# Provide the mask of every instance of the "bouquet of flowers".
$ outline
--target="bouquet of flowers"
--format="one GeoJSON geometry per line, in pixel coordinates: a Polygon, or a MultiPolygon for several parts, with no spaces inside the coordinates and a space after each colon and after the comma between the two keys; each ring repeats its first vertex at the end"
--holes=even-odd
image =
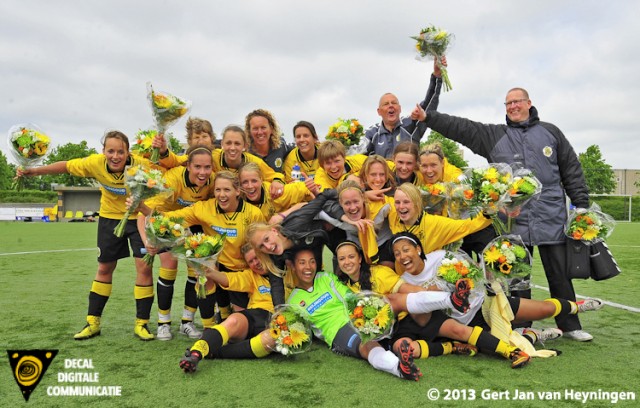
{"type": "Polygon", "coordinates": [[[448,188],[446,184],[438,182],[433,184],[428,184],[420,186],[420,190],[422,199],[423,209],[431,214],[436,214],[441,215],[448,196],[447,192],[448,188]]]}
{"type": "Polygon", "coordinates": [[[359,144],[361,138],[364,134],[364,129],[357,119],[345,119],[339,118],[338,121],[331,125],[328,133],[325,137],[326,140],[336,140],[342,143],[346,147],[354,146],[359,144]]]}
{"type": "MultiPolygon", "coordinates": [[[[8,136],[8,144],[11,152],[14,158],[18,163],[21,169],[34,166],[41,162],[48,150],[50,145],[50,139],[42,132],[40,128],[32,124],[22,124],[13,126],[9,129],[8,136]]],[[[25,180],[21,177],[16,180],[14,186],[18,191],[22,190],[25,180]]]]}
{"type": "Polygon", "coordinates": [[[524,290],[530,288],[530,277],[532,262],[531,255],[518,235],[501,235],[490,242],[483,251],[481,259],[486,273],[486,277],[489,282],[498,281],[505,287],[505,290],[524,290]]]}
{"type": "MultiPolygon", "coordinates": [[[[163,134],[167,141],[166,130],[183,116],[187,114],[191,107],[191,102],[170,94],[162,92],[155,92],[150,82],[147,83],[148,99],[150,103],[153,116],[159,133],[163,134]]],[[[152,147],[151,161],[157,164],[159,157],[159,149],[152,147]]]]}
{"type": "Polygon", "coordinates": [[[454,38],[453,34],[449,33],[442,29],[438,28],[433,25],[427,27],[420,30],[420,35],[410,37],[416,41],[416,49],[419,55],[418,59],[422,60],[426,60],[426,57],[435,57],[441,72],[445,92],[451,90],[452,88],[446,68],[441,63],[441,57],[445,55],[454,38]]]}
{"type": "Polygon", "coordinates": [[[437,276],[449,284],[452,290],[458,280],[463,279],[467,280],[471,289],[478,287],[480,282],[484,279],[484,273],[470,257],[465,252],[449,252],[447,251],[441,261],[437,269],[437,276]]]}
{"type": "Polygon", "coordinates": [[[395,322],[395,316],[387,299],[383,296],[370,291],[361,291],[363,292],[349,294],[345,299],[348,313],[351,325],[355,328],[361,338],[363,343],[370,341],[386,338],[390,336],[395,322]]]}
{"type": "Polygon", "coordinates": [[[594,203],[587,209],[575,209],[570,211],[568,221],[565,232],[568,237],[589,244],[604,240],[611,235],[615,226],[615,221],[611,216],[601,211],[599,206],[594,203]]]}
{"type": "Polygon", "coordinates": [[[137,165],[127,167],[125,174],[125,185],[129,190],[133,200],[131,205],[119,223],[114,230],[114,234],[118,237],[122,237],[124,233],[125,227],[129,217],[142,201],[160,194],[170,194],[172,191],[166,184],[161,171],[156,169],[152,169],[142,166],[137,165]]]}
{"type": "Polygon", "coordinates": [[[284,304],[277,307],[269,322],[269,329],[271,336],[275,341],[275,350],[283,355],[290,355],[304,352],[310,347],[312,340],[312,334],[311,325],[306,316],[306,312],[299,307],[287,304],[284,304]]]}
{"type": "MultiPolygon", "coordinates": [[[[131,146],[131,151],[139,156],[150,159],[153,151],[152,145],[153,139],[157,136],[158,132],[156,129],[147,129],[145,130],[139,130],[135,135],[135,141],[132,147],[131,146]]],[[[173,135],[168,132],[167,137],[169,138],[173,135]]]]}
{"type": "Polygon", "coordinates": [[[470,217],[468,213],[471,208],[473,203],[474,193],[473,189],[469,183],[449,183],[447,211],[450,218],[455,219],[465,219],[470,217]]]}
{"type": "MultiPolygon", "coordinates": [[[[148,242],[158,249],[170,248],[181,244],[185,236],[186,228],[182,225],[184,221],[182,218],[167,217],[155,211],[146,218],[145,227],[148,242]]],[[[154,256],[147,254],[142,258],[146,264],[152,266],[154,261],[154,256]]]]}
{"type": "Polygon", "coordinates": [[[196,272],[197,277],[196,288],[198,298],[206,298],[206,281],[207,283],[206,272],[207,268],[214,268],[220,253],[222,251],[225,238],[225,235],[208,236],[202,233],[199,233],[186,237],[183,244],[172,249],[172,253],[181,259],[185,259],[188,266],[193,268],[196,272]]]}
{"type": "Polygon", "coordinates": [[[534,197],[539,195],[542,190],[542,184],[533,174],[529,169],[521,168],[514,170],[512,181],[508,189],[509,197],[504,206],[508,213],[507,220],[507,230],[510,231],[512,218],[510,214],[520,210],[528,201],[534,197]]]}
{"type": "Polygon", "coordinates": [[[502,234],[506,232],[506,227],[497,215],[498,211],[503,208],[509,196],[509,187],[512,181],[512,172],[509,165],[502,163],[497,163],[476,168],[472,168],[465,171],[465,176],[468,180],[473,190],[473,195],[470,213],[472,217],[476,217],[480,212],[490,215],[497,233],[502,234]]]}

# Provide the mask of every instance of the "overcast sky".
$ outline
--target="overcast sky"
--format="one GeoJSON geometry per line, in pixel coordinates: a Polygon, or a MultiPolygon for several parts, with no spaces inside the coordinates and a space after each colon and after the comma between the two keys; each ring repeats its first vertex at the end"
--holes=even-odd
{"type": "MultiPolygon", "coordinates": [[[[431,1],[324,0],[315,2],[293,1],[53,1],[5,0],[0,3],[0,127],[5,133],[14,123],[35,122],[52,137],[54,145],[87,140],[90,146],[100,149],[100,138],[106,129],[119,129],[131,137],[139,129],[153,125],[144,84],[150,80],[155,87],[193,101],[191,115],[209,119],[218,134],[227,124],[243,124],[245,115],[256,107],[272,110],[288,139],[292,141],[292,126],[300,119],[313,122],[322,138],[337,117],[357,117],[366,127],[379,121],[376,111],[379,95],[389,91],[397,94],[406,115],[424,95],[433,65],[415,60],[413,35],[430,23],[456,34],[448,59],[453,91],[441,95],[440,111],[488,123],[504,123],[504,99],[507,89],[516,86],[527,88],[542,120],[557,124],[580,154],[593,144],[599,145],[606,162],[614,167],[639,169],[638,114],[640,79],[640,1],[545,0],[431,1]]],[[[184,118],[171,129],[177,138],[184,140],[184,118]]],[[[467,151],[464,155],[474,166],[485,162],[467,151]]],[[[0,142],[3,152],[9,157],[6,136],[0,142]]]]}

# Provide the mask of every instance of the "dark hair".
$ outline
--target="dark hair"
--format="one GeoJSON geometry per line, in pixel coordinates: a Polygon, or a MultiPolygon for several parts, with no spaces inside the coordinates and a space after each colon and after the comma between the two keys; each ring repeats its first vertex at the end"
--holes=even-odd
{"type": "Polygon", "coordinates": [[[201,154],[205,154],[210,156],[210,158],[212,154],[212,150],[209,147],[201,145],[197,145],[195,146],[191,146],[186,152],[187,157],[188,155],[187,163],[191,163],[194,156],[201,154]]]}
{"type": "Polygon", "coordinates": [[[123,133],[119,131],[116,130],[106,131],[101,141],[102,143],[103,148],[104,148],[108,139],[117,139],[122,141],[126,146],[126,150],[129,151],[130,146],[128,137],[123,133]]]}
{"type": "Polygon", "coordinates": [[[295,133],[296,129],[300,127],[304,127],[308,129],[311,133],[313,137],[316,141],[318,140],[318,136],[314,126],[313,124],[307,121],[302,120],[296,123],[293,128],[293,134],[295,138],[295,133]]]}
{"type": "Polygon", "coordinates": [[[345,273],[338,269],[338,273],[336,273],[340,281],[344,282],[346,284],[351,284],[360,283],[360,290],[372,290],[371,273],[370,265],[366,261],[362,250],[358,244],[354,242],[349,240],[345,240],[337,246],[335,252],[337,257],[337,252],[340,247],[348,245],[354,247],[359,255],[361,259],[360,266],[360,274],[359,278],[357,282],[353,282],[349,276],[345,273]]]}
{"type": "Polygon", "coordinates": [[[404,231],[405,232],[400,232],[393,235],[390,240],[391,245],[392,249],[395,243],[400,240],[404,240],[408,241],[412,243],[414,247],[420,248],[420,257],[424,260],[426,259],[426,255],[421,243],[420,239],[414,234],[410,232],[404,231]]]}

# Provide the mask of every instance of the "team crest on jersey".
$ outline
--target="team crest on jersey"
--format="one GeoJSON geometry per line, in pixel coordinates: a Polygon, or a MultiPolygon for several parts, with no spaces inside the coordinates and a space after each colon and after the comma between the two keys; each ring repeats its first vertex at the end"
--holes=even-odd
{"type": "Polygon", "coordinates": [[[553,151],[552,147],[548,146],[545,146],[542,150],[543,153],[545,157],[551,157],[552,153],[553,155],[553,151]]]}
{"type": "Polygon", "coordinates": [[[277,158],[274,163],[276,167],[280,168],[282,166],[283,162],[282,158],[277,158]]]}
{"type": "Polygon", "coordinates": [[[306,303],[303,299],[302,302],[301,300],[299,304],[302,308],[306,307],[306,303]]]}

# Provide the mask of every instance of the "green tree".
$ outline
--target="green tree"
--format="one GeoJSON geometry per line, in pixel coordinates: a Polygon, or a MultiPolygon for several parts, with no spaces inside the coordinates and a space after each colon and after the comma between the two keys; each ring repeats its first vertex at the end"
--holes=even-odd
{"type": "Polygon", "coordinates": [[[461,169],[464,169],[468,167],[468,162],[464,159],[460,153],[460,146],[455,142],[432,130],[427,139],[420,144],[421,149],[428,144],[437,142],[441,144],[443,149],[444,154],[447,159],[449,163],[461,169]]]}
{"type": "Polygon", "coordinates": [[[169,139],[168,148],[172,151],[177,154],[181,152],[183,149],[181,145],[179,140],[171,134],[169,134],[169,139]]]}
{"type": "Polygon", "coordinates": [[[587,148],[586,152],[578,154],[578,157],[583,169],[586,181],[586,183],[590,193],[597,194],[608,194],[614,191],[616,186],[615,177],[612,167],[605,162],[602,156],[599,146],[595,145],[592,145],[587,148]]]}
{"type": "Polygon", "coordinates": [[[13,178],[15,175],[15,167],[8,162],[7,158],[1,150],[0,152],[0,190],[9,190],[13,182],[13,178]]]}
{"type": "MultiPolygon", "coordinates": [[[[45,165],[61,161],[67,161],[72,159],[85,157],[98,152],[93,148],[89,148],[87,142],[84,140],[77,144],[71,142],[53,149],[44,162],[45,165]]],[[[67,186],[77,186],[75,187],[89,186],[93,185],[93,180],[90,178],[77,177],[69,174],[61,174],[57,175],[47,175],[42,177],[42,182],[47,190],[53,182],[55,183],[67,186]]]]}

